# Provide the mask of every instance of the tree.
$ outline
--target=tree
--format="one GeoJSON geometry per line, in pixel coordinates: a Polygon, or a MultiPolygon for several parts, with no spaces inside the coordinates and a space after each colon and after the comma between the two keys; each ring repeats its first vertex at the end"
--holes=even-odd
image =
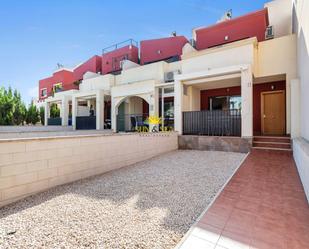
{"type": "Polygon", "coordinates": [[[52,103],[50,107],[50,116],[51,118],[55,118],[60,117],[60,110],[57,105],[56,103],[52,103]]]}
{"type": "Polygon", "coordinates": [[[36,107],[35,105],[31,104],[28,109],[26,118],[26,122],[27,124],[31,124],[35,125],[36,124],[40,121],[40,117],[39,112],[36,107]]]}
{"type": "Polygon", "coordinates": [[[27,111],[25,106],[23,102],[21,101],[21,97],[20,93],[16,90],[14,91],[13,104],[14,102],[13,118],[13,124],[15,125],[19,125],[23,124],[24,120],[25,120],[27,111]]]}
{"type": "Polygon", "coordinates": [[[40,120],[42,125],[46,124],[45,123],[45,109],[42,105],[39,110],[40,116],[40,120]]]}
{"type": "Polygon", "coordinates": [[[11,87],[9,87],[7,91],[4,87],[0,87],[0,125],[19,125],[24,123],[26,112],[26,108],[23,102],[22,102],[20,93],[16,90],[13,91],[11,87]]]}
{"type": "Polygon", "coordinates": [[[13,112],[13,104],[14,106],[13,100],[9,93],[12,91],[8,91],[3,87],[1,87],[0,90],[0,125],[10,125],[14,122],[12,122],[13,112]]]}

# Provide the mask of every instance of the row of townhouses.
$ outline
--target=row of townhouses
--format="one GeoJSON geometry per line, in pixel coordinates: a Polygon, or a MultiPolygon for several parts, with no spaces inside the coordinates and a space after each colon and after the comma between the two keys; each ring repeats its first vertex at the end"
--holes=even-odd
{"type": "MultiPolygon", "coordinates": [[[[185,135],[234,136],[251,144],[254,135],[281,135],[309,139],[309,118],[308,111],[309,101],[307,95],[309,91],[308,56],[309,38],[308,2],[304,0],[276,0],[265,4],[260,10],[235,18],[228,18],[211,26],[195,28],[192,32],[192,39],[174,34],[170,37],[143,41],[139,44],[132,39],[104,49],[101,56],[94,56],[87,61],[73,68],[60,67],[49,77],[39,81],[39,100],[45,107],[45,125],[72,125],[73,129],[110,129],[115,132],[133,131],[142,128],[152,130],[151,124],[145,122],[149,116],[157,116],[163,119],[159,129],[172,130],[185,135]],[[51,103],[56,103],[60,108],[60,117],[49,117],[51,103]]],[[[301,144],[304,140],[294,140],[294,145],[301,144]]]]}

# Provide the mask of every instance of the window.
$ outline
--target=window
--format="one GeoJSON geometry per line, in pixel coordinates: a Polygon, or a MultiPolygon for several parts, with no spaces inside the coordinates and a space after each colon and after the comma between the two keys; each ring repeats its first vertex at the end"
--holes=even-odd
{"type": "Polygon", "coordinates": [[[235,109],[240,110],[241,108],[241,96],[215,96],[217,97],[213,97],[209,98],[209,109],[212,110],[228,110],[235,109]]]}
{"type": "Polygon", "coordinates": [[[62,90],[62,83],[57,83],[53,85],[53,90],[55,93],[63,91],[62,90]]]}
{"type": "Polygon", "coordinates": [[[47,95],[47,90],[48,89],[44,88],[42,89],[41,90],[41,97],[46,97],[47,95]]]}

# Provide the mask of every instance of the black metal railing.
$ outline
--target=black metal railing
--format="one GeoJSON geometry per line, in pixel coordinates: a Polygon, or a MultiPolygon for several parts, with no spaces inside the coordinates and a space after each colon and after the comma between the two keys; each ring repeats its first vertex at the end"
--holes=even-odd
{"type": "Polygon", "coordinates": [[[148,123],[146,122],[148,118],[149,114],[147,113],[143,114],[118,114],[117,117],[117,132],[131,132],[136,131],[141,127],[148,127],[148,123]]]}
{"type": "Polygon", "coordinates": [[[138,42],[133,39],[130,39],[126,40],[122,42],[117,43],[107,47],[102,50],[102,54],[104,54],[112,51],[125,46],[132,45],[138,47],[138,42]]]}
{"type": "Polygon", "coordinates": [[[196,135],[219,136],[241,136],[241,111],[237,109],[231,110],[215,110],[211,111],[207,110],[203,111],[199,111],[183,112],[183,135],[196,135]]]}
{"type": "Polygon", "coordinates": [[[174,117],[170,117],[166,116],[163,120],[163,117],[161,121],[160,128],[163,124],[165,126],[163,127],[168,127],[168,129],[173,129],[174,127],[174,117]]]}
{"type": "Polygon", "coordinates": [[[54,118],[48,118],[47,123],[48,125],[53,126],[61,126],[62,124],[62,118],[60,117],[56,117],[54,118]]]}
{"type": "Polygon", "coordinates": [[[96,116],[77,116],[76,119],[76,129],[79,130],[89,130],[96,129],[96,116]]]}

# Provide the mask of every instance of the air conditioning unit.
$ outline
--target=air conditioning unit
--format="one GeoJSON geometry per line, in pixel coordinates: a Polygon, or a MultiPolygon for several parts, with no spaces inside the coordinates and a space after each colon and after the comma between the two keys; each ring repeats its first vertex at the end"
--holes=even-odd
{"type": "Polygon", "coordinates": [[[174,71],[166,72],[164,75],[164,80],[166,83],[171,82],[175,81],[174,80],[174,76],[178,74],[180,74],[180,70],[176,70],[178,71],[174,71]]]}
{"type": "Polygon", "coordinates": [[[266,29],[265,34],[265,38],[266,40],[271,39],[275,38],[274,37],[274,30],[273,26],[268,26],[266,29]]]}

